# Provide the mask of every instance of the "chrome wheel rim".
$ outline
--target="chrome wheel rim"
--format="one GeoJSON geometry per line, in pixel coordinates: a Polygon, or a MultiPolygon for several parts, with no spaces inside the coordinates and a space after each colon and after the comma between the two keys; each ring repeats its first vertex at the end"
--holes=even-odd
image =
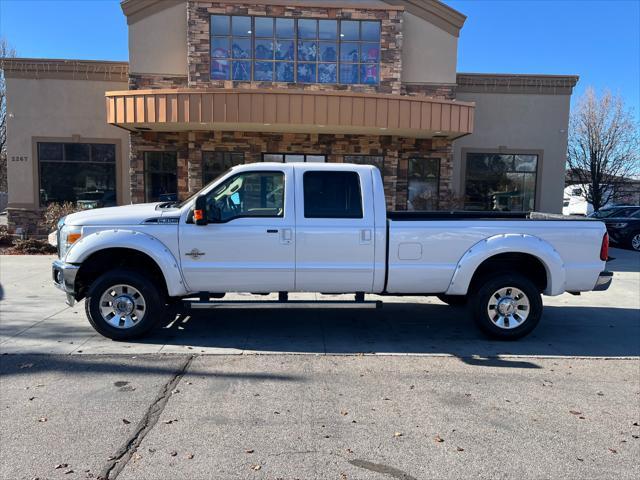
{"type": "Polygon", "coordinates": [[[632,238],[631,244],[633,249],[636,250],[640,250],[640,233],[635,235],[632,238]]]}
{"type": "Polygon", "coordinates": [[[119,284],[108,288],[103,294],[100,299],[100,312],[103,319],[111,326],[120,329],[129,329],[139,324],[146,314],[146,303],[144,298],[140,291],[129,285],[123,284],[119,284]]]}
{"type": "Polygon", "coordinates": [[[520,289],[513,287],[505,287],[495,291],[488,301],[487,309],[487,313],[493,324],[502,329],[508,330],[516,328],[522,325],[527,319],[529,315],[531,306],[527,295],[520,289]]]}

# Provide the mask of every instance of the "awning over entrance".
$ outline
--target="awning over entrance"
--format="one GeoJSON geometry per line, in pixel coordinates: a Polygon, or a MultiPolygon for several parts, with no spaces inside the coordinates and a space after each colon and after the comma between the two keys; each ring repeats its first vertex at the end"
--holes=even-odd
{"type": "Polygon", "coordinates": [[[370,94],[335,91],[314,92],[285,90],[216,89],[212,90],[184,89],[140,90],[106,92],[107,120],[110,124],[135,131],[173,131],[214,130],[270,132],[394,135],[418,138],[443,137],[453,139],[473,132],[474,103],[433,99],[428,97],[370,94]]]}

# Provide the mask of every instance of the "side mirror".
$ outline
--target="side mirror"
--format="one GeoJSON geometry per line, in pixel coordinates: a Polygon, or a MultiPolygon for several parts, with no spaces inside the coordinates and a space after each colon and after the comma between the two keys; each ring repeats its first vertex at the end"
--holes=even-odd
{"type": "Polygon", "coordinates": [[[196,198],[195,205],[193,214],[193,218],[196,225],[207,225],[208,221],[207,214],[207,204],[205,195],[200,195],[196,198]]]}

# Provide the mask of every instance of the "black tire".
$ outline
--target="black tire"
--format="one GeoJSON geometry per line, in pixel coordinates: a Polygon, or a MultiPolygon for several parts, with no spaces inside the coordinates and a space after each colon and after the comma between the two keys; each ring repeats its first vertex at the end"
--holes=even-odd
{"type": "MultiPolygon", "coordinates": [[[[476,283],[477,291],[473,294],[470,304],[470,312],[479,328],[487,335],[493,338],[504,340],[513,340],[524,337],[536,327],[540,320],[543,309],[542,297],[539,290],[532,281],[525,277],[514,273],[498,273],[494,275],[485,277],[480,281],[476,283]],[[523,305],[515,305],[509,301],[511,294],[507,289],[502,300],[512,304],[518,319],[522,319],[525,311],[529,312],[523,322],[513,319],[505,319],[508,315],[503,316],[498,313],[497,303],[494,307],[496,314],[492,318],[489,314],[491,301],[499,302],[494,295],[500,290],[510,288],[520,290],[526,297],[515,301],[523,305]],[[520,310],[526,303],[528,303],[528,308],[520,310]]],[[[509,305],[505,305],[506,309],[509,310],[509,305]]],[[[518,296],[514,295],[513,300],[518,296]]]]}
{"type": "Polygon", "coordinates": [[[124,269],[115,269],[100,276],[93,282],[88,291],[85,301],[85,309],[89,322],[97,332],[106,337],[115,340],[128,340],[142,337],[147,333],[163,318],[167,315],[164,298],[156,284],[143,275],[136,271],[124,269]],[[111,324],[101,312],[101,298],[107,291],[119,285],[127,287],[125,290],[137,291],[138,296],[133,306],[131,317],[138,315],[139,320],[134,322],[133,326],[119,328],[111,324]]]}
{"type": "Polygon", "coordinates": [[[638,238],[639,236],[640,238],[640,231],[636,231],[638,232],[633,232],[629,237],[627,241],[627,247],[634,251],[640,251],[640,242],[638,238]],[[634,245],[635,242],[635,247],[634,245]]]}
{"type": "Polygon", "coordinates": [[[455,307],[459,307],[466,306],[469,300],[469,298],[465,295],[438,295],[437,298],[441,301],[451,306],[455,307]]]}

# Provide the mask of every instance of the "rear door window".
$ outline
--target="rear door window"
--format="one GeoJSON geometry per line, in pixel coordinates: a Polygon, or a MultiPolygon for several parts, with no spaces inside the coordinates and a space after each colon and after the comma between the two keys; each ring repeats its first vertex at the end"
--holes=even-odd
{"type": "Polygon", "coordinates": [[[358,172],[324,171],[306,171],[303,178],[304,198],[304,218],[363,218],[362,197],[358,172]]]}

